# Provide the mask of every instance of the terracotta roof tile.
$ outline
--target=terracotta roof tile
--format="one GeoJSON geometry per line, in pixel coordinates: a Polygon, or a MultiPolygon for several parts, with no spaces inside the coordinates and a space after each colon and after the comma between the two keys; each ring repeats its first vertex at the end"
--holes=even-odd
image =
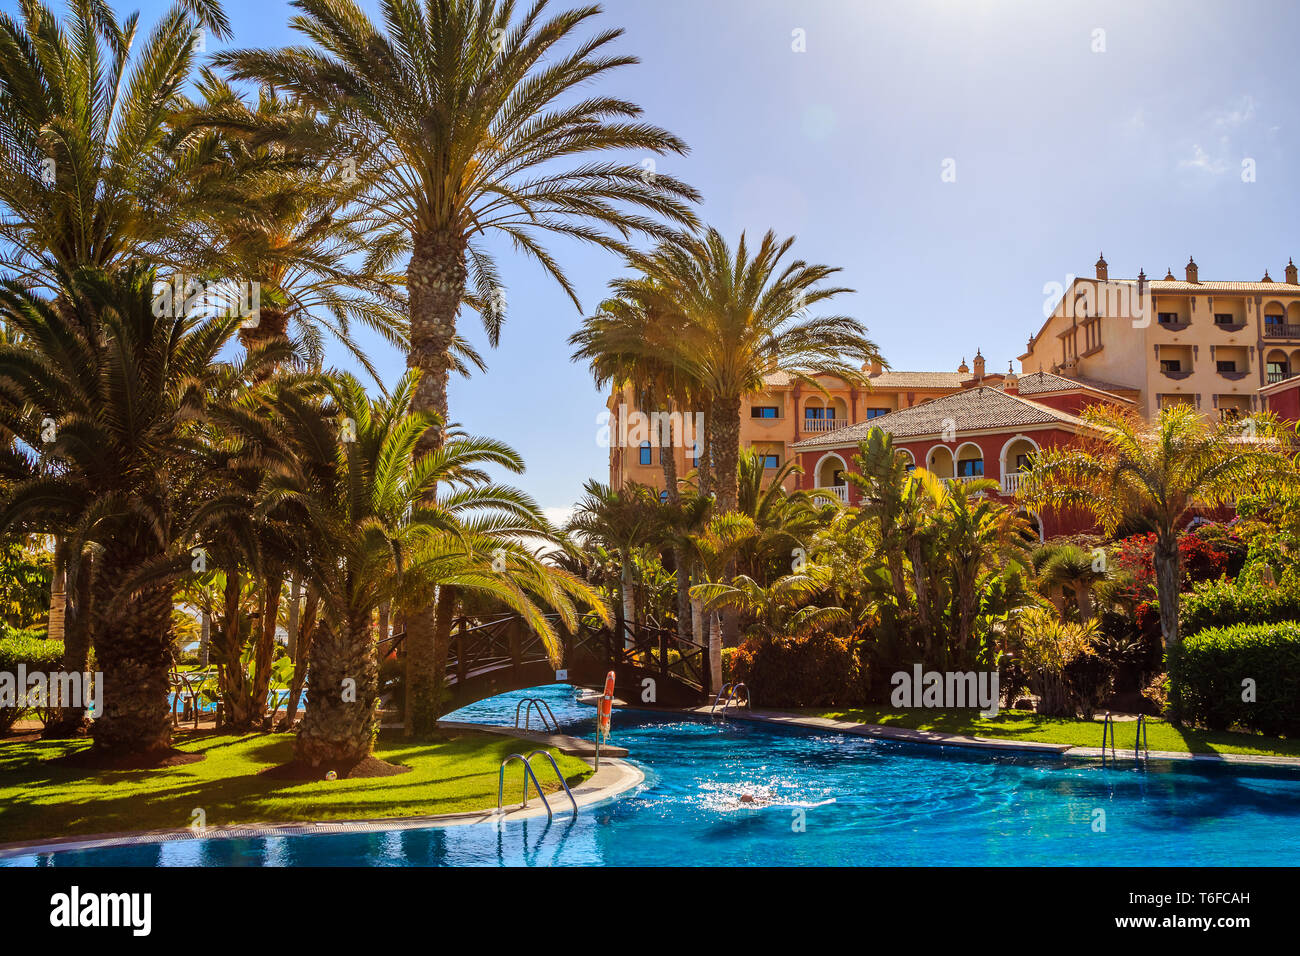
{"type": "Polygon", "coordinates": [[[1114,394],[1123,391],[1137,391],[1135,388],[1083,377],[1071,378],[1044,371],[1020,375],[1018,381],[1018,390],[1021,395],[1028,395],[1069,391],[1082,388],[1114,394]]]}
{"type": "Polygon", "coordinates": [[[794,444],[795,449],[855,444],[865,438],[872,427],[880,427],[898,438],[916,438],[940,434],[950,426],[960,435],[965,432],[1049,424],[1061,424],[1073,427],[1083,427],[1084,423],[1073,415],[991,387],[980,387],[959,392],[820,435],[794,444]]]}

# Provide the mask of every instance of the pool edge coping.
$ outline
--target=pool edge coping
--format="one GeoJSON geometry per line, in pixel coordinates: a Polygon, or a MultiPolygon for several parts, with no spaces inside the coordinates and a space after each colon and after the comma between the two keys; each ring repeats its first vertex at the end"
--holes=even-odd
{"type": "MultiPolygon", "coordinates": [[[[543,816],[547,811],[535,797],[528,807],[499,813],[494,809],[406,817],[278,823],[251,823],[209,828],[197,832],[188,828],[142,831],[124,831],[67,838],[0,844],[0,861],[30,855],[193,840],[266,838],[344,833],[365,833],[472,825],[511,823],[543,816]]],[[[645,781],[645,774],[640,768],[620,758],[606,757],[596,772],[571,791],[580,809],[598,805],[634,789],[645,781]]],[[[565,806],[572,814],[572,804],[553,803],[554,814],[563,815],[565,806]]],[[[557,789],[546,796],[551,800],[564,792],[557,789]]]]}
{"type": "MultiPolygon", "coordinates": [[[[728,710],[725,715],[759,723],[833,731],[863,736],[936,746],[952,746],[976,749],[1034,754],[1049,754],[1085,760],[1101,760],[1104,755],[1101,749],[1074,745],[1012,739],[974,737],[825,718],[780,711],[751,711],[737,708],[728,710]]],[[[1300,758],[1270,755],[1240,754],[1196,754],[1183,752],[1147,751],[1149,759],[1192,761],[1211,764],[1235,764],[1241,766],[1272,766],[1292,768],[1300,767],[1300,758]]],[[[710,713],[709,708],[703,707],[681,708],[682,712],[697,715],[710,713]]],[[[1115,756],[1122,759],[1128,752],[1124,750],[1114,750],[1115,756]]]]}

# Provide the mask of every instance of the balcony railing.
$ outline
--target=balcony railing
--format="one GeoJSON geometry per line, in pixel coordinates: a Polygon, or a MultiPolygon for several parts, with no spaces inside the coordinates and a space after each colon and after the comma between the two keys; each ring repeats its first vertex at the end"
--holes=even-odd
{"type": "Polygon", "coordinates": [[[1013,472],[1002,475],[1002,493],[1007,496],[1013,496],[1017,493],[1023,478],[1023,473],[1019,472],[1013,472]]]}
{"type": "Polygon", "coordinates": [[[844,426],[848,424],[847,419],[818,419],[804,418],[804,431],[809,432],[828,432],[844,426]]]}
{"type": "Polygon", "coordinates": [[[1293,377],[1293,373],[1289,371],[1269,371],[1267,374],[1267,380],[1268,384],[1273,384],[1287,380],[1293,377]]]}
{"type": "Polygon", "coordinates": [[[1264,328],[1264,338],[1300,338],[1300,324],[1270,323],[1265,323],[1264,328]]]}
{"type": "Polygon", "coordinates": [[[823,486],[817,490],[832,492],[843,503],[847,504],[848,500],[847,489],[847,485],[833,485],[831,486],[823,486]]]}

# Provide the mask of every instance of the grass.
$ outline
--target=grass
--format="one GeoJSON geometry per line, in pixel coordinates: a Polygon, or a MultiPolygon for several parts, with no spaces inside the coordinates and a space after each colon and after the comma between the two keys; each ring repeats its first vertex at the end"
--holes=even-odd
{"type": "MultiPolygon", "coordinates": [[[[495,807],[500,761],[520,748],[520,741],[500,736],[468,733],[427,744],[380,738],[375,756],[411,768],[411,772],[385,777],[309,782],[269,780],[256,773],[292,759],[293,737],[288,734],[222,735],[209,732],[176,737],[178,749],[206,754],[202,762],[155,770],[87,771],[52,764],[51,760],[90,745],[82,741],[0,742],[0,843],[97,833],[189,827],[194,809],[204,809],[207,825],[403,817],[487,809],[495,807]]],[[[593,772],[586,762],[551,751],[571,786],[593,772]]],[[[516,761],[506,772],[506,801],[518,803],[524,771],[516,761]]],[[[546,790],[560,789],[552,771],[538,762],[537,775],[546,790]]]]}
{"type": "MultiPolygon", "coordinates": [[[[1101,720],[1042,717],[1023,711],[1002,711],[994,718],[986,718],[971,710],[901,709],[881,707],[852,709],[801,709],[799,713],[840,720],[962,735],[1064,744],[1096,748],[1101,745],[1101,720]]],[[[1147,736],[1150,750],[1198,754],[1237,754],[1300,757],[1300,741],[1243,733],[1206,731],[1178,727],[1158,718],[1147,718],[1147,736]]],[[[1116,722],[1116,750],[1133,749],[1136,721],[1116,722]]]]}

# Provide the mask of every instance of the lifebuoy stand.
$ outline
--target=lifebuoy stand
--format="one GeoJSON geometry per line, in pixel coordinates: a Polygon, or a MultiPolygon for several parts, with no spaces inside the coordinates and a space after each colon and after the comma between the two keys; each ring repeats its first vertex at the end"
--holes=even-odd
{"type": "Polygon", "coordinates": [[[599,771],[600,749],[603,740],[607,740],[610,734],[611,726],[613,695],[615,683],[615,673],[611,670],[607,675],[603,694],[597,703],[598,715],[596,738],[596,750],[595,769],[599,771]]]}

